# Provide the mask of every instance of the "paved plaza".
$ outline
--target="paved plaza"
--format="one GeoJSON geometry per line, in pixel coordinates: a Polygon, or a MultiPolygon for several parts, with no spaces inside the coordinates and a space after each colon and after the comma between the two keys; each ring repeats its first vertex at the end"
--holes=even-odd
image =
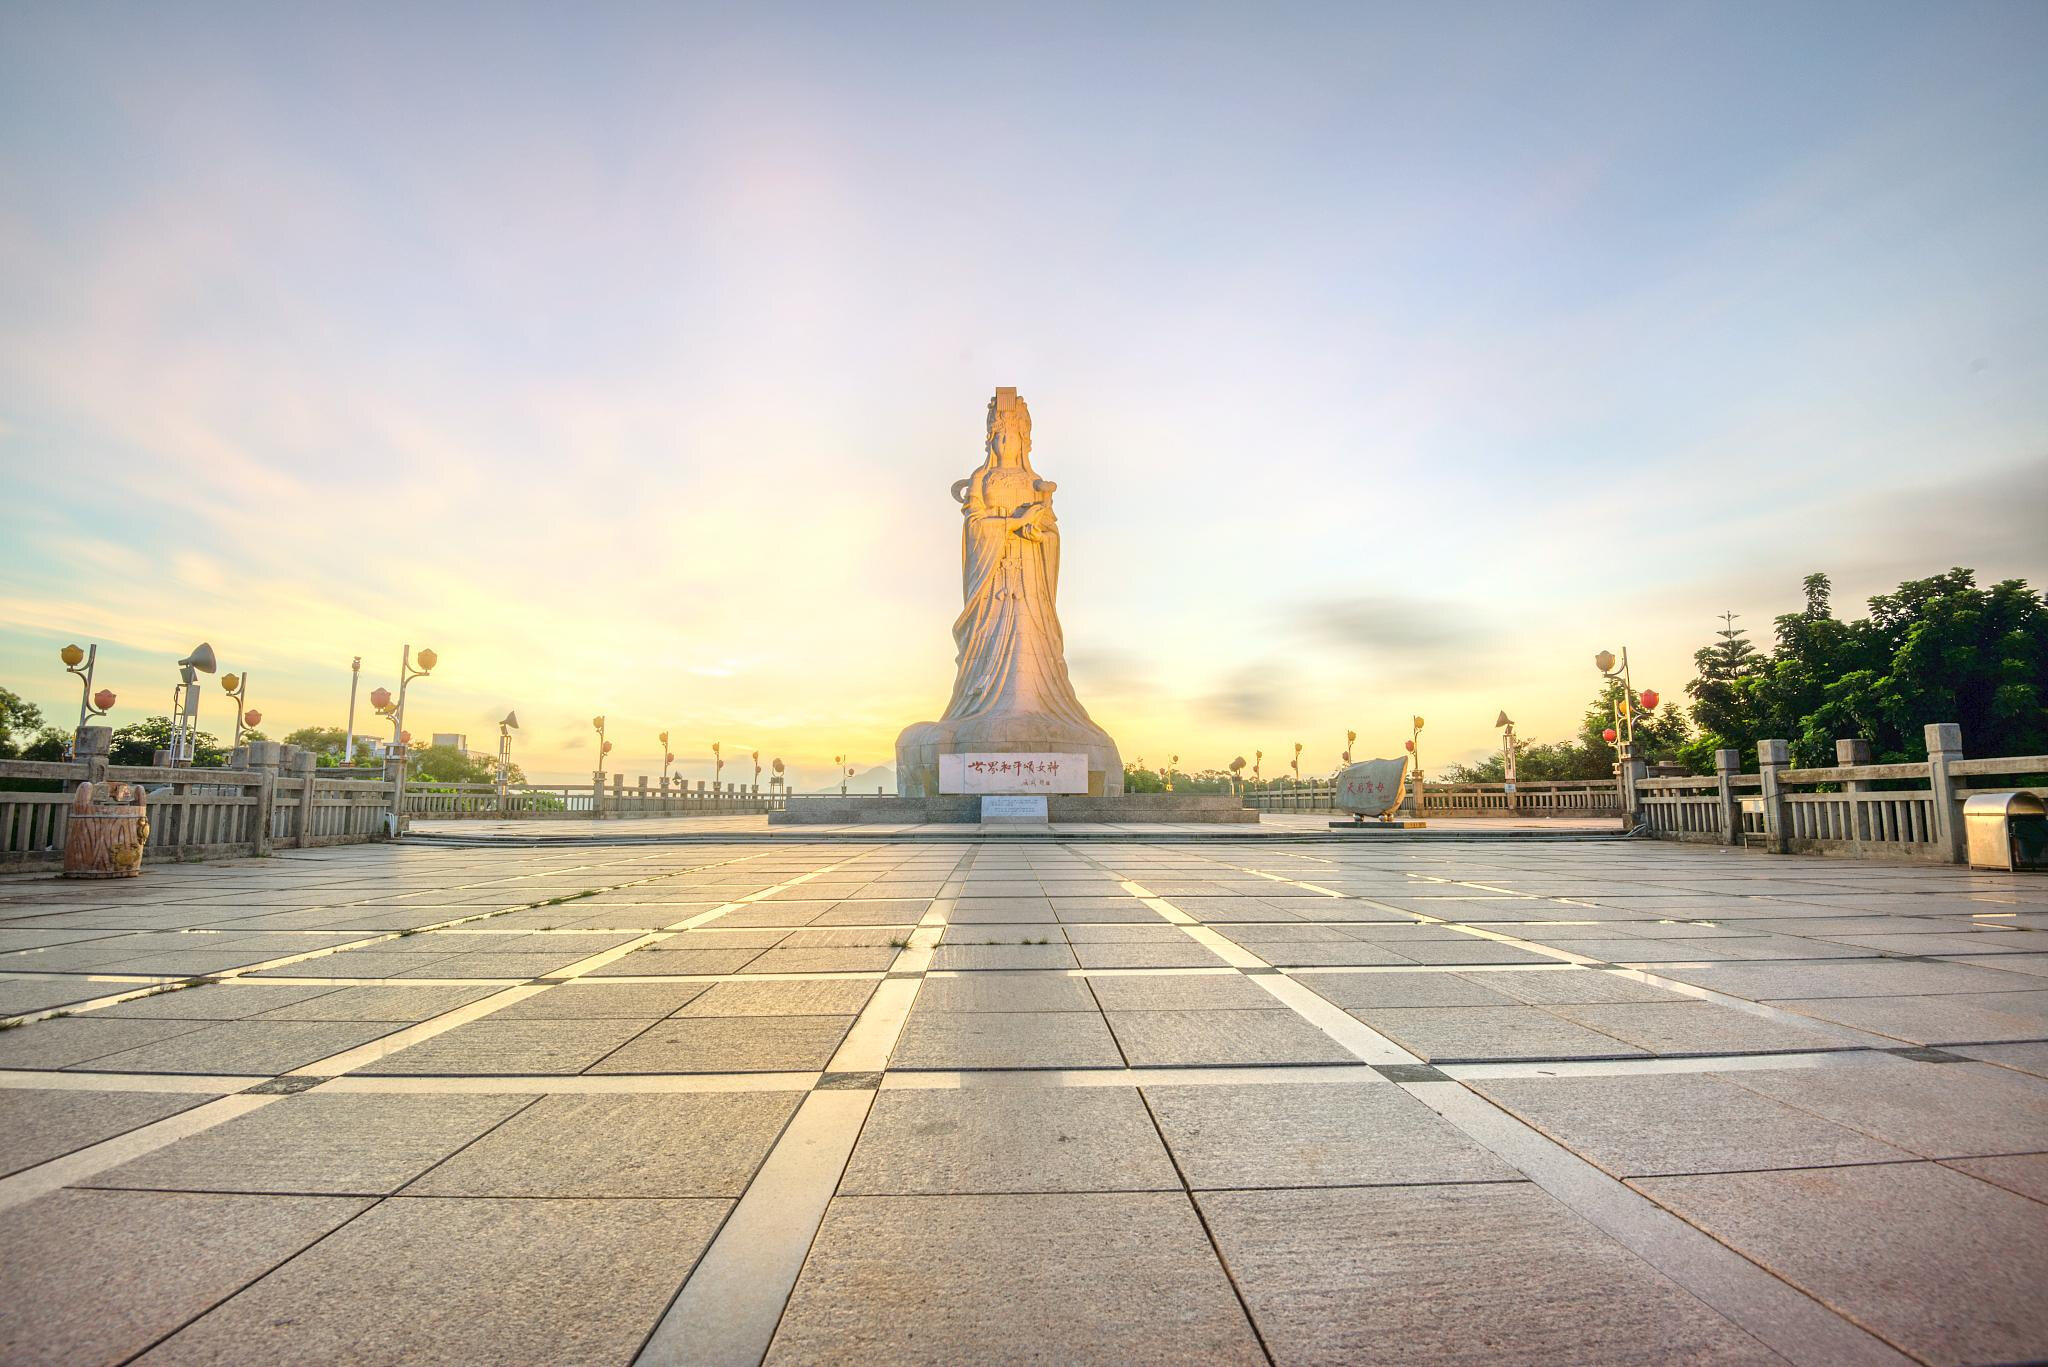
{"type": "Polygon", "coordinates": [[[151,869],[136,882],[0,878],[0,1055],[0,1362],[19,1363],[1631,1362],[2006,1363],[2048,1353],[2048,879],[1613,841],[1276,840],[1235,834],[1171,841],[740,839],[616,847],[362,846],[151,869]]]}

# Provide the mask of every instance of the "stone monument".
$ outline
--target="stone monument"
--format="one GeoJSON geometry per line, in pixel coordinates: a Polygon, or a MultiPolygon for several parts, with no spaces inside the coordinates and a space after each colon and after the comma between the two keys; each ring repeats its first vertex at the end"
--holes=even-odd
{"type": "MultiPolygon", "coordinates": [[[[1037,774],[1085,759],[1087,795],[1120,796],[1124,771],[1116,744],[1090,717],[1076,695],[1068,673],[1056,605],[1061,537],[1051,504],[1055,483],[1039,478],[1030,461],[1032,419],[1014,388],[1002,387],[988,404],[984,462],[951,490],[962,511],[963,608],[952,629],[957,648],[957,673],[949,704],[939,721],[913,724],[897,740],[897,785],[901,797],[928,797],[969,790],[942,782],[942,772],[988,773],[991,765],[975,756],[1032,756],[1028,764],[999,764],[994,769],[1037,774]],[[966,756],[942,766],[941,756],[966,756]]],[[[1037,791],[1034,783],[1012,791],[1037,791]]]]}

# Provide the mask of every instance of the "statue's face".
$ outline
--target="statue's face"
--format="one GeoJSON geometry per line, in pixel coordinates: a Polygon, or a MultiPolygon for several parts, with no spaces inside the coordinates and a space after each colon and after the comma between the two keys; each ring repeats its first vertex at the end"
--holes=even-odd
{"type": "Polygon", "coordinates": [[[1021,425],[1013,419],[999,419],[989,434],[988,451],[995,464],[1007,466],[1022,465],[1028,448],[1028,438],[1024,435],[1021,425]]]}

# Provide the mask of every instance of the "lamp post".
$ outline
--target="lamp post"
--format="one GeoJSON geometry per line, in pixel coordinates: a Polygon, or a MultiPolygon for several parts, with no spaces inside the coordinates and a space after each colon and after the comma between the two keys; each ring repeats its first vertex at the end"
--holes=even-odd
{"type": "Polygon", "coordinates": [[[1263,754],[1263,750],[1255,750],[1253,766],[1253,780],[1255,784],[1262,784],[1261,769],[1263,754]]]}
{"type": "Polygon", "coordinates": [[[240,675],[231,673],[221,676],[220,682],[227,695],[234,701],[236,714],[233,746],[240,747],[242,740],[247,684],[246,672],[240,675]]]}
{"type": "Polygon", "coordinates": [[[657,736],[663,748],[662,789],[666,793],[669,777],[669,769],[675,758],[669,748],[670,742],[670,732],[665,730],[657,736]]]}
{"type": "Polygon", "coordinates": [[[96,643],[84,650],[73,643],[60,649],[60,659],[68,671],[79,677],[81,682],[81,704],[78,727],[83,729],[93,717],[104,716],[115,702],[115,695],[109,690],[101,689],[96,694],[92,688],[97,648],[96,643]]]}
{"type": "Polygon", "coordinates": [[[1178,761],[1178,754],[1171,754],[1165,773],[1165,791],[1170,792],[1174,791],[1173,777],[1174,773],[1174,767],[1178,761]]]}
{"type": "Polygon", "coordinates": [[[501,720],[497,784],[500,812],[504,810],[509,784],[510,752],[510,731],[518,728],[516,712],[508,711],[507,716],[501,720]]]}
{"type": "Polygon", "coordinates": [[[1304,748],[1303,742],[1295,742],[1293,746],[1293,758],[1291,762],[1293,773],[1293,783],[1298,788],[1300,784],[1300,756],[1304,748]]]}
{"type": "Polygon", "coordinates": [[[602,782],[606,757],[611,751],[612,745],[606,738],[606,718],[601,715],[592,719],[599,743],[596,774],[600,783],[602,782]]]}
{"type": "Polygon", "coordinates": [[[198,672],[214,673],[217,667],[216,657],[210,644],[202,642],[186,657],[178,661],[180,669],[180,683],[174,688],[173,721],[169,759],[172,768],[190,760],[199,704],[197,677],[198,672]]]}
{"type": "Polygon", "coordinates": [[[1352,761],[1352,751],[1358,734],[1355,730],[1346,730],[1346,747],[1342,755],[1343,763],[1348,766],[1352,761]]]}
{"type": "MultiPolygon", "coordinates": [[[[844,754],[834,755],[835,772],[845,769],[846,758],[844,754]]],[[[846,796],[848,786],[844,774],[842,774],[841,796],[846,796]]]]}
{"type": "Polygon", "coordinates": [[[415,657],[408,643],[402,649],[400,678],[401,682],[392,713],[400,762],[394,789],[391,828],[395,836],[404,814],[404,791],[409,763],[409,734],[404,725],[405,711],[409,684],[413,679],[425,677],[436,667],[439,659],[435,651],[423,647],[415,657]]]}
{"type": "Polygon", "coordinates": [[[723,767],[722,748],[722,743],[714,742],[711,747],[714,754],[714,793],[722,792],[722,771],[723,767]]]}
{"type": "Polygon", "coordinates": [[[1504,789],[1509,809],[1513,810],[1516,805],[1515,795],[1517,780],[1517,754],[1513,721],[1502,709],[1498,713],[1495,726],[1504,729],[1503,740],[1503,761],[1504,789]]]}
{"type": "Polygon", "coordinates": [[[352,765],[353,761],[354,721],[361,664],[361,655],[352,657],[350,698],[344,744],[343,761],[344,765],[352,765]]]}
{"type": "Polygon", "coordinates": [[[854,768],[849,764],[844,770],[842,778],[841,796],[847,796],[850,779],[854,773],[854,768]]]}
{"type": "Polygon", "coordinates": [[[758,793],[759,787],[759,781],[762,770],[759,751],[752,751],[751,756],[754,772],[753,787],[755,792],[758,793]]]}
{"type": "Polygon", "coordinates": [[[771,788],[780,789],[785,783],[785,762],[779,757],[771,760],[771,788]]]}

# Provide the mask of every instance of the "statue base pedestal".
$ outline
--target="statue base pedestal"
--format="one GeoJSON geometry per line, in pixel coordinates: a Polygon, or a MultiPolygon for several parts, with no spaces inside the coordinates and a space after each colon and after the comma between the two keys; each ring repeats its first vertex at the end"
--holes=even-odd
{"type": "MultiPolygon", "coordinates": [[[[1110,797],[1052,795],[1045,798],[1049,823],[1122,824],[1258,824],[1261,815],[1234,795],[1124,794],[1110,797]]],[[[907,825],[934,824],[982,826],[981,796],[945,796],[936,797],[834,796],[792,798],[787,810],[768,814],[771,826],[876,824],[907,825]]]]}

